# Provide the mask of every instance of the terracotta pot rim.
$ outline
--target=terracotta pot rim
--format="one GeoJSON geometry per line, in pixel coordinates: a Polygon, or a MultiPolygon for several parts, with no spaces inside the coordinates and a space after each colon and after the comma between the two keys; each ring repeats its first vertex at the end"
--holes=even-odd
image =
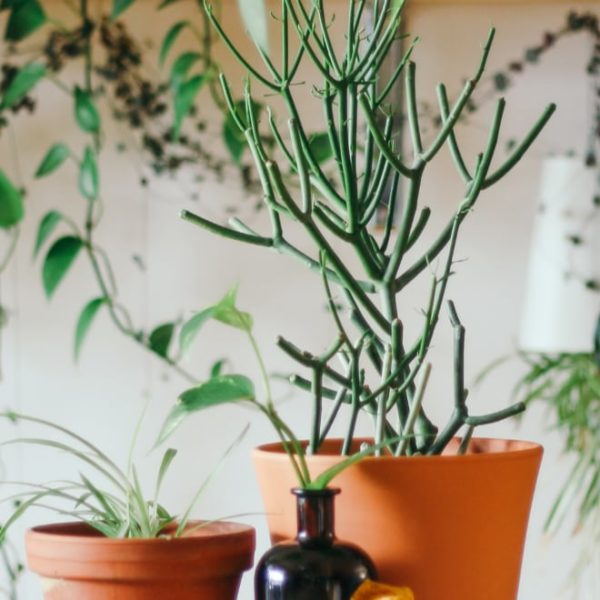
{"type": "MultiPolygon", "coordinates": [[[[180,537],[139,538],[110,538],[102,535],[85,522],[75,521],[77,522],[63,522],[44,524],[32,527],[26,531],[26,538],[31,539],[39,538],[51,542],[64,542],[65,538],[75,540],[78,544],[87,543],[104,547],[114,545],[131,547],[152,545],[157,546],[170,544],[191,545],[200,542],[205,543],[225,537],[243,537],[253,534],[254,528],[248,525],[229,521],[206,521],[207,525],[198,529],[189,535],[180,537]]],[[[190,521],[191,527],[204,521],[190,521]]]]}
{"type": "MultiPolygon", "coordinates": [[[[491,446],[505,443],[511,449],[478,452],[461,455],[456,454],[405,456],[400,457],[388,456],[377,457],[369,456],[362,459],[358,464],[367,463],[400,463],[416,465],[436,462],[445,463],[490,461],[511,459],[520,460],[532,455],[537,455],[543,452],[543,446],[535,442],[507,438],[473,437],[470,444],[485,446],[491,446]]],[[[272,442],[256,447],[252,452],[253,458],[269,456],[271,460],[288,461],[288,456],[283,450],[281,442],[272,442]]],[[[324,453],[309,456],[311,463],[330,462],[333,456],[338,456],[338,453],[324,453]]],[[[373,443],[373,439],[367,437],[355,438],[355,442],[359,444],[363,442],[373,443]]],[[[341,438],[332,438],[325,443],[341,444],[341,438]]],[[[307,443],[303,439],[301,443],[307,443]]]]}

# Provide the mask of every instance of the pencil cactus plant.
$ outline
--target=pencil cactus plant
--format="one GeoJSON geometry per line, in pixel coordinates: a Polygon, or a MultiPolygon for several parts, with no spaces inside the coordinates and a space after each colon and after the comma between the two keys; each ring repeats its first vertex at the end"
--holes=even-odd
{"type": "Polygon", "coordinates": [[[210,5],[204,7],[221,39],[258,85],[281,98],[288,113],[287,131],[269,110],[267,123],[278,149],[264,146],[251,85],[245,85],[245,111],[234,103],[227,78],[221,74],[221,84],[233,119],[250,147],[262,185],[264,202],[273,229],[267,234],[258,233],[235,217],[227,227],[185,210],[183,218],[210,231],[239,242],[260,246],[294,257],[321,276],[323,288],[338,333],[324,354],[301,349],[281,336],[277,342],[281,349],[311,373],[311,377],[293,376],[292,383],[309,392],[313,403],[309,452],[317,453],[343,403],[351,405],[351,415],[342,453],[350,453],[358,414],[366,410],[373,418],[376,445],[390,440],[389,450],[396,454],[438,454],[462,428],[467,439],[475,426],[500,420],[523,409],[520,403],[493,414],[472,417],[467,409],[463,372],[464,330],[451,303],[449,313],[455,329],[455,408],[449,422],[440,430],[429,420],[421,403],[428,370],[426,357],[442,309],[461,225],[483,192],[508,174],[530,147],[555,110],[551,104],[499,167],[492,168],[505,107],[504,98],[497,101],[485,148],[472,162],[462,154],[454,129],[483,74],[495,33],[490,30],[478,67],[452,104],[443,83],[436,88],[442,123],[432,143],[424,143],[417,110],[416,65],[411,59],[413,42],[386,82],[382,78],[382,64],[400,34],[402,2],[380,0],[371,3],[371,28],[364,28],[365,0],[349,0],[345,46],[336,52],[330,19],[323,0],[282,0],[279,16],[281,52],[277,62],[258,35],[253,35],[263,68],[251,64],[216,17],[210,5]],[[465,189],[447,225],[426,246],[422,240],[432,211],[421,202],[422,182],[433,159],[447,144],[465,189]],[[311,84],[312,94],[323,108],[334,172],[325,172],[300,111],[298,96],[308,85],[298,76],[300,64],[307,60],[315,67],[321,80],[311,84]],[[398,306],[399,297],[419,275],[430,276],[430,264],[441,258],[441,271],[433,275],[422,327],[416,339],[407,340],[398,306]],[[387,100],[390,92],[404,78],[410,149],[405,151],[398,139],[398,122],[387,100]],[[291,221],[300,226],[315,248],[311,255],[290,242],[285,229],[291,221]],[[370,227],[375,213],[383,209],[387,215],[381,232],[370,227]],[[359,260],[342,259],[341,246],[350,246],[359,260]],[[333,287],[340,289],[346,307],[339,308],[333,287]],[[332,400],[330,414],[326,416],[326,400],[332,400]],[[291,36],[295,35],[298,43],[292,49],[291,36]]]}

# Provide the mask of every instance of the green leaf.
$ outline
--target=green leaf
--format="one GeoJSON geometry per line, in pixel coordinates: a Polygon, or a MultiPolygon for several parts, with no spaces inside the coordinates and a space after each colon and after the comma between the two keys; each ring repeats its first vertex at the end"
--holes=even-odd
{"type": "Polygon", "coordinates": [[[37,83],[46,73],[46,68],[44,64],[32,62],[26,65],[19,70],[10,83],[5,91],[0,105],[0,109],[10,108],[16,104],[33,89],[37,83]]]}
{"type": "MultiPolygon", "coordinates": [[[[233,116],[228,113],[223,125],[223,138],[226,146],[234,162],[239,165],[242,157],[247,146],[247,142],[243,131],[239,129],[233,116]]],[[[244,129],[247,125],[246,110],[245,101],[242,100],[235,103],[235,111],[238,118],[244,125],[244,129]]],[[[257,122],[264,107],[264,104],[251,100],[254,120],[257,122]]]]}
{"type": "Polygon", "coordinates": [[[264,0],[238,0],[238,4],[243,21],[248,33],[258,47],[268,54],[269,52],[268,35],[267,14],[266,4],[264,0]]]}
{"type": "Polygon", "coordinates": [[[327,162],[333,155],[333,150],[327,132],[322,132],[311,135],[309,141],[309,148],[315,159],[320,164],[327,162]]]}
{"type": "Polygon", "coordinates": [[[59,211],[52,210],[44,215],[39,224],[34,249],[34,258],[36,257],[44,243],[52,233],[56,227],[58,223],[62,220],[63,216],[59,211]]]}
{"type": "Polygon", "coordinates": [[[174,62],[171,68],[171,77],[170,75],[171,84],[174,88],[179,85],[186,77],[190,69],[196,62],[202,58],[202,55],[196,52],[185,52],[179,56],[174,62]]]}
{"type": "Polygon", "coordinates": [[[76,86],[74,94],[75,102],[75,118],[80,128],[84,131],[90,133],[97,133],[100,128],[100,116],[91,95],[86,91],[76,86]]]}
{"type": "Polygon", "coordinates": [[[72,236],[64,236],[56,241],[49,250],[45,258],[42,271],[43,286],[47,297],[51,298],[58,286],[77,257],[83,245],[82,239],[72,236]]]}
{"type": "Polygon", "coordinates": [[[70,149],[63,143],[55,143],[48,151],[41,162],[35,174],[35,178],[40,178],[53,172],[70,156],[70,149]]]}
{"type": "Polygon", "coordinates": [[[163,0],[159,5],[157,9],[157,10],[161,10],[175,3],[181,1],[179,0],[163,0]]]}
{"type": "Polygon", "coordinates": [[[220,359],[214,363],[211,367],[210,372],[210,378],[213,378],[218,376],[222,374],[223,368],[227,362],[227,359],[220,359]]]}
{"type": "Polygon", "coordinates": [[[123,12],[133,4],[135,0],[113,0],[112,10],[111,15],[111,19],[115,19],[119,17],[123,12]]]}
{"type": "Polygon", "coordinates": [[[205,80],[205,75],[197,75],[180,85],[177,85],[174,89],[174,115],[173,138],[178,139],[183,120],[189,113],[193,106],[195,99],[201,88],[205,80]]]}
{"type": "Polygon", "coordinates": [[[79,190],[85,198],[91,201],[95,200],[98,195],[99,180],[98,171],[94,150],[88,145],[85,150],[83,159],[80,165],[79,176],[79,190]]]}
{"type": "Polygon", "coordinates": [[[183,392],[179,397],[178,402],[170,412],[165,421],[158,437],[157,446],[165,441],[185,419],[188,415],[221,404],[255,399],[255,392],[252,380],[242,375],[233,375],[219,376],[212,378],[200,385],[183,392]]]}
{"type": "Polygon", "coordinates": [[[168,352],[175,328],[175,323],[169,323],[163,324],[157,327],[150,333],[148,343],[151,350],[160,356],[164,358],[168,357],[168,352]]]}
{"type": "Polygon", "coordinates": [[[172,448],[168,448],[164,454],[160,465],[155,488],[155,499],[157,499],[159,495],[160,489],[165,476],[172,462],[177,454],[177,450],[172,448]]]}
{"type": "Polygon", "coordinates": [[[5,40],[15,42],[23,40],[45,23],[47,19],[43,8],[38,0],[20,0],[12,3],[11,7],[12,9],[9,17],[4,36],[5,40]]]}
{"type": "Polygon", "coordinates": [[[253,324],[252,318],[250,314],[238,310],[235,305],[237,293],[237,288],[233,288],[227,292],[225,296],[220,302],[197,313],[184,323],[181,329],[180,336],[180,347],[182,352],[186,352],[204,324],[209,320],[214,319],[231,326],[246,331],[251,331],[253,324]]]}
{"type": "Polygon", "coordinates": [[[24,205],[21,192],[16,188],[0,168],[0,228],[7,229],[16,225],[24,218],[24,205]]]}
{"type": "Polygon", "coordinates": [[[75,337],[74,352],[75,361],[79,360],[82,344],[98,311],[106,301],[106,297],[100,297],[94,299],[87,303],[80,314],[76,327],[75,337]]]}
{"type": "Polygon", "coordinates": [[[162,67],[168,54],[177,38],[183,30],[190,25],[189,21],[185,20],[176,23],[171,27],[164,37],[159,54],[159,63],[162,67]]]}

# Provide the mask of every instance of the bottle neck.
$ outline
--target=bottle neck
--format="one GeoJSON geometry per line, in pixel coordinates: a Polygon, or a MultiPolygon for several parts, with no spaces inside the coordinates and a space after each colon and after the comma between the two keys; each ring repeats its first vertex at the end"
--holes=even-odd
{"type": "Polygon", "coordinates": [[[296,496],[297,508],[297,541],[303,545],[331,545],[335,539],[334,518],[334,497],[339,493],[339,489],[328,488],[324,490],[308,490],[297,488],[291,491],[296,496]]]}

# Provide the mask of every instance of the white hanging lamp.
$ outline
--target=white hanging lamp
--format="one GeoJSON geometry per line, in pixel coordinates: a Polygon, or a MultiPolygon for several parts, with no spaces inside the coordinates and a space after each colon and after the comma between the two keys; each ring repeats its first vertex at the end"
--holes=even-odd
{"type": "Polygon", "coordinates": [[[531,245],[528,274],[519,343],[521,350],[543,353],[575,353],[592,351],[595,326],[600,312],[600,225],[599,168],[585,165],[582,157],[570,156],[545,158],[542,170],[541,191],[531,245]]]}

